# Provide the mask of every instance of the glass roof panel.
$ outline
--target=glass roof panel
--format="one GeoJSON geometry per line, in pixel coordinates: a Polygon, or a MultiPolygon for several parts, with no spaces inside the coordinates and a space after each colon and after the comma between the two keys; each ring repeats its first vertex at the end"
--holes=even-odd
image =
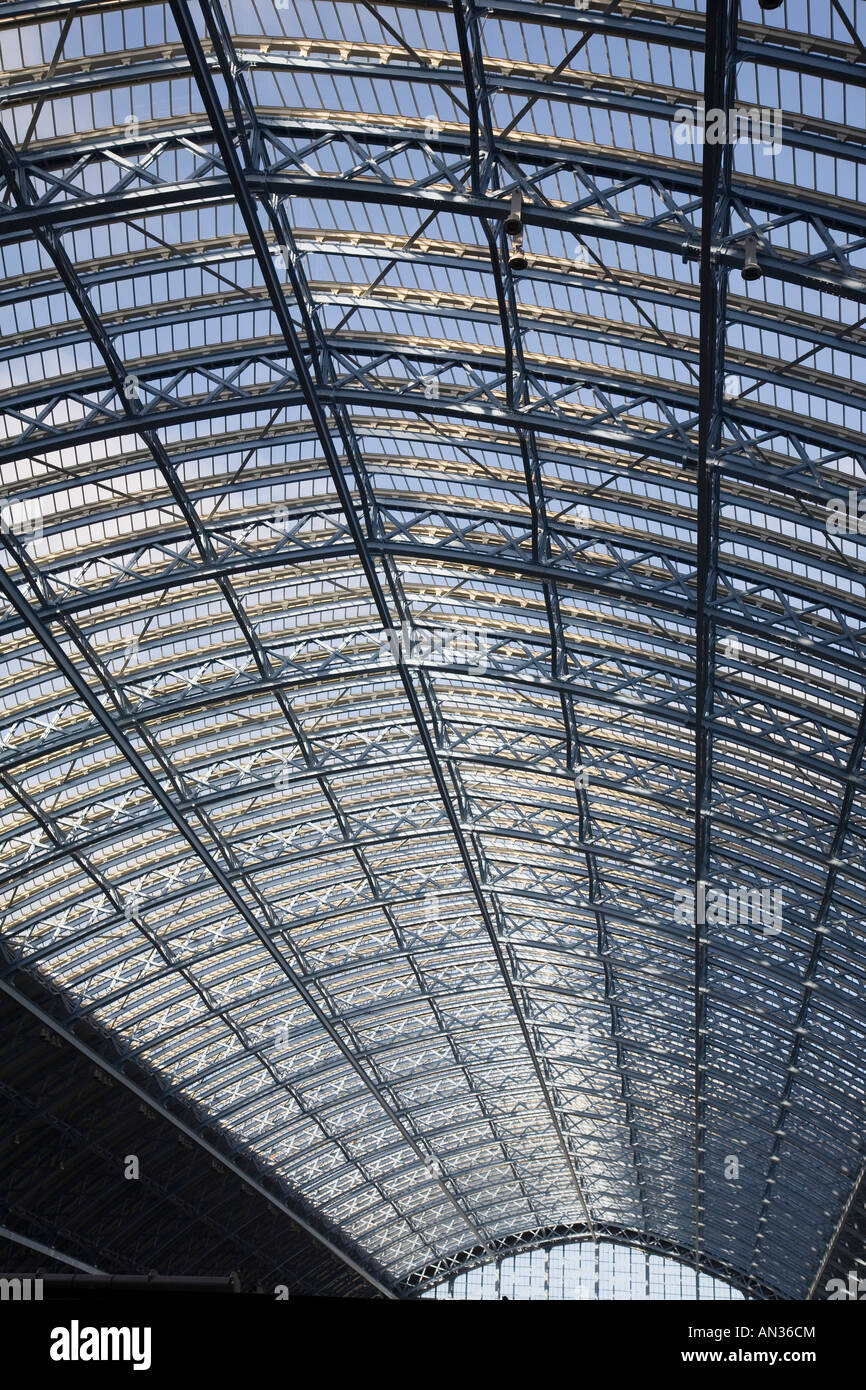
{"type": "Polygon", "coordinates": [[[806,1297],[862,1170],[866,868],[862,819],[866,594],[860,519],[864,458],[866,85],[859,23],[823,0],[709,0],[704,4],[262,0],[15,2],[0,14],[0,326],[0,940],[8,966],[37,976],[170,1094],[183,1098],[400,1289],[419,1288],[558,1230],[692,1260],[750,1296],[806,1297]]]}

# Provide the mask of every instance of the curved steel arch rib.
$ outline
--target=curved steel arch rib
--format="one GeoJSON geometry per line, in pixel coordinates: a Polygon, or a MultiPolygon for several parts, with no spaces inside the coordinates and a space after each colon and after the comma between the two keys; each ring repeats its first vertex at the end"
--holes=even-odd
{"type": "Polygon", "coordinates": [[[866,589],[856,510],[862,476],[865,247],[858,201],[866,144],[833,95],[863,86],[863,50],[829,14],[823,33],[799,34],[799,4],[786,0],[785,25],[709,0],[706,15],[672,7],[424,0],[393,7],[187,3],[45,5],[4,6],[0,34],[9,81],[0,94],[0,498],[3,548],[0,572],[0,948],[9,979],[37,974],[71,1024],[87,1021],[124,1064],[146,1067],[157,1104],[183,1100],[352,1252],[406,1293],[500,1252],[568,1238],[617,1238],[690,1259],[756,1297],[813,1297],[862,1173],[866,871],[862,822],[866,589]],[[783,149],[679,144],[675,116],[683,106],[753,107],[770,93],[782,111],[783,149]],[[520,190],[527,265],[517,271],[503,220],[520,190]],[[757,236],[760,280],[740,276],[747,236],[757,236]],[[707,888],[715,891],[713,919],[693,924],[707,888]],[[801,77],[822,94],[800,108],[801,77]]]}
{"type": "MultiPolygon", "coordinates": [[[[491,1259],[488,1251],[475,1250],[458,1252],[448,1260],[435,1263],[412,1273],[405,1286],[409,1297],[417,1297],[440,1283],[485,1265],[491,1259]]],[[[620,1246],[630,1247],[687,1265],[694,1265],[694,1250],[642,1231],[637,1232],[613,1224],[600,1227],[597,1232],[598,1239],[620,1246]]],[[[562,1227],[516,1233],[502,1239],[494,1251],[496,1259],[525,1254],[537,1250],[552,1250],[558,1246],[585,1243],[591,1238],[584,1232],[562,1227]]],[[[746,1298],[776,1300],[782,1297],[778,1291],[761,1285],[754,1277],[744,1281],[741,1271],[701,1255],[698,1264],[700,1274],[721,1280],[739,1290],[746,1298]]]]}

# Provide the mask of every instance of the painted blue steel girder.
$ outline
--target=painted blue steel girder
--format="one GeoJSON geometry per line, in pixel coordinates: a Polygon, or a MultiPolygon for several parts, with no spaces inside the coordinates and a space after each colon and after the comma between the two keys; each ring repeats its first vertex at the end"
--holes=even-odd
{"type": "Polygon", "coordinates": [[[0,91],[0,540],[0,936],[3,988],[36,973],[69,1023],[93,1025],[121,1062],[149,1067],[158,1104],[194,1104],[303,1211],[319,1212],[330,1243],[409,1294],[505,1251],[597,1236],[688,1259],[756,1297],[805,1297],[848,1247],[862,1170],[866,872],[862,815],[866,593],[855,504],[865,470],[863,403],[862,51],[836,16],[806,35],[799,0],[786,0],[784,25],[753,5],[568,7],[517,0],[412,0],[381,13],[297,1],[263,15],[215,1],[57,5],[5,5],[0,30],[8,82],[0,91]],[[673,116],[703,98],[707,105],[780,107],[782,150],[678,143],[673,116]],[[694,880],[723,891],[739,913],[693,927],[694,880]],[[519,191],[525,268],[504,222],[519,191]],[[758,280],[742,278],[747,235],[757,236],[758,280]],[[845,508],[847,530],[827,526],[829,503],[845,508]]]}

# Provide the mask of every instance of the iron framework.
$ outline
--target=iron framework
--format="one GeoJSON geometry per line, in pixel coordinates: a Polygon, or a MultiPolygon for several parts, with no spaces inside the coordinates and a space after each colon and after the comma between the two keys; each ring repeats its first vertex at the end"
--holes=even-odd
{"type": "Polygon", "coordinates": [[[863,1175],[866,1004],[864,769],[866,572],[856,517],[864,451],[866,48],[837,0],[660,4],[453,0],[13,2],[0,9],[0,324],[0,662],[0,985],[10,999],[28,978],[54,999],[50,1018],[69,1040],[84,1023],[119,1085],[133,1075],[162,1113],[181,1103],[200,1119],[184,1124],[214,1162],[252,1161],[274,1186],[261,1189],[383,1292],[411,1294],[505,1250],[602,1237],[689,1259],[755,1297],[815,1297],[863,1175]],[[699,142],[697,113],[775,112],[780,144],[699,142]],[[709,888],[752,908],[702,920],[709,888]],[[518,192],[525,265],[505,225],[518,192]],[[827,523],[833,503],[855,516],[840,533],[827,523]],[[776,894],[773,922],[753,908],[760,892],[776,894]]]}

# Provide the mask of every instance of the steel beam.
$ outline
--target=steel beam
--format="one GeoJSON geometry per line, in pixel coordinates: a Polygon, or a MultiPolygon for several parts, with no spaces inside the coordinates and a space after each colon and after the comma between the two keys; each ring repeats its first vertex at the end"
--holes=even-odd
{"type": "MultiPolygon", "coordinates": [[[[260,224],[245,170],[253,163],[247,145],[245,165],[241,163],[216,94],[199,38],[184,0],[171,0],[172,10],[210,120],[280,326],[290,352],[305,402],[314,422],[340,500],[350,524],[361,564],[384,630],[396,630],[408,614],[401,610],[395,574],[389,576],[393,602],[398,603],[397,623],[367,545],[365,531],[374,530],[373,505],[357,451],[346,432],[341,436],[353,463],[353,476],[365,514],[363,526],[328,426],[317,383],[313,381],[294,322],[287,309],[260,224]]],[[[519,1004],[490,912],[437,756],[435,736],[431,734],[409,671],[402,659],[397,661],[401,680],[474,895],[477,902],[567,1166],[571,1174],[589,1230],[593,1225],[571,1152],[565,1140],[519,1004]]],[[[200,0],[211,43],[219,57],[222,73],[232,97],[232,81],[237,82],[237,71],[227,45],[225,24],[208,0],[200,0]]],[[[306,306],[308,299],[295,258],[289,260],[296,301],[302,312],[306,340],[313,349],[315,331],[306,306]]],[[[289,238],[292,234],[272,202],[271,215],[289,238]]],[[[241,97],[236,90],[232,102],[237,124],[241,109],[241,97]]]]}
{"type": "MultiPolygon", "coordinates": [[[[395,1298],[394,1288],[382,1280],[285,1202],[212,1144],[183,1119],[157,1101],[118,1067],[80,1038],[70,1029],[7,980],[0,978],[0,990],[39,1020],[41,1024],[89,1059],[100,1070],[130,1091],[149,1108],[153,1110],[191,1141],[198,1145],[214,1160],[228,1169],[247,1186],[253,1189],[272,1206],[311,1236],[388,1298],[395,1298]]],[[[76,1266],[96,1275],[103,1272],[91,1267],[76,1266]]],[[[45,1247],[42,1252],[58,1258],[50,1248],[45,1247]]]]}
{"type": "MultiPolygon", "coordinates": [[[[21,1246],[79,1271],[89,1276],[108,1277],[99,1269],[60,1251],[55,1247],[44,1244],[32,1238],[16,1232],[5,1226],[0,1226],[0,1238],[21,1246]]],[[[50,1278],[46,1274],[45,1279],[50,1278]]]]}
{"type": "MultiPolygon", "coordinates": [[[[709,947],[703,893],[711,873],[711,825],[713,810],[713,733],[716,651],[716,627],[714,609],[719,579],[719,535],[720,469],[714,465],[721,437],[724,370],[727,268],[718,262],[716,247],[727,238],[730,224],[732,146],[705,143],[703,160],[699,412],[697,483],[698,494],[695,731],[696,742],[694,860],[695,912],[695,1272],[700,1270],[703,1241],[704,1160],[706,1155],[705,1040],[707,1029],[707,958],[709,947]]],[[[707,0],[704,95],[706,111],[731,109],[735,99],[739,0],[707,0]]]]}

